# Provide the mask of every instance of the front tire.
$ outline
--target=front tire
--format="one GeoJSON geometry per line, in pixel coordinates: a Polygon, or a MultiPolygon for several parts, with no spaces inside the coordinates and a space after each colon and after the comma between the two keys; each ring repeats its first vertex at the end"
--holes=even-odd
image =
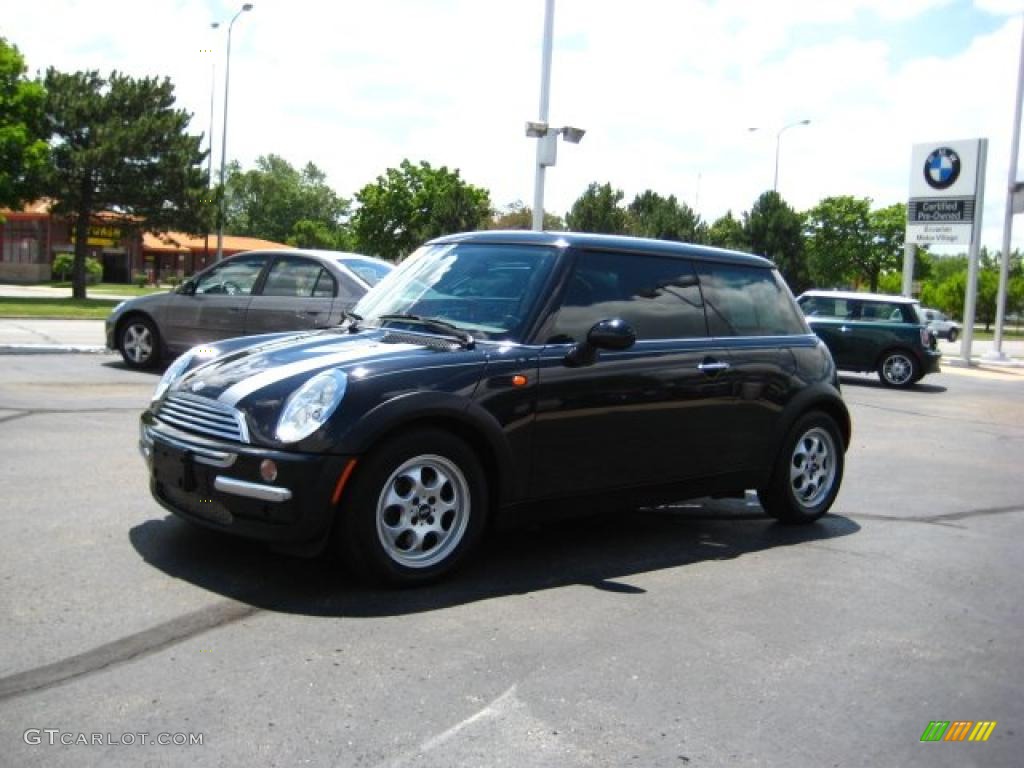
{"type": "Polygon", "coordinates": [[[951,342],[955,342],[958,337],[958,332],[955,328],[951,328],[948,333],[948,340],[951,342]]]}
{"type": "Polygon", "coordinates": [[[342,518],[337,530],[343,555],[356,574],[371,581],[405,585],[424,584],[450,572],[467,556],[481,537],[487,514],[487,491],[484,473],[473,451],[459,438],[440,430],[424,429],[391,439],[369,454],[358,468],[351,487],[342,503],[342,518]]]}
{"type": "Polygon", "coordinates": [[[158,333],[152,321],[147,318],[137,315],[123,321],[118,331],[118,347],[126,364],[131,368],[144,369],[155,367],[160,361],[160,342],[158,333]]]}
{"type": "Polygon", "coordinates": [[[885,353],[879,363],[878,368],[878,376],[883,385],[895,388],[904,388],[912,385],[921,378],[920,367],[912,354],[902,350],[896,350],[885,353]]]}
{"type": "Polygon", "coordinates": [[[789,431],[767,486],[758,490],[758,497],[765,512],[783,523],[804,524],[817,520],[830,508],[839,491],[844,471],[844,448],[841,434],[834,420],[823,412],[813,411],[801,416],[789,431]]]}

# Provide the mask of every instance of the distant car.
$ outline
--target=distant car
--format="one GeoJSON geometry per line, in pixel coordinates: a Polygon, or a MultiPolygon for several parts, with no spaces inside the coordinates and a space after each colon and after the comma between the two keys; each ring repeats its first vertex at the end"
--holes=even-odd
{"type": "Polygon", "coordinates": [[[290,249],[282,250],[252,251],[229,257],[184,281],[175,291],[134,298],[117,305],[106,321],[106,347],[120,351],[126,363],[133,368],[149,368],[174,357],[196,345],[226,338],[273,332],[324,328],[339,324],[347,311],[393,267],[387,262],[358,254],[331,251],[290,249]]]}
{"type": "Polygon", "coordinates": [[[939,310],[927,308],[920,309],[923,322],[927,325],[930,331],[935,334],[937,338],[944,338],[950,341],[956,341],[961,331],[961,326],[939,310]]]}
{"type": "Polygon", "coordinates": [[[917,302],[902,296],[836,291],[807,291],[797,299],[813,331],[826,343],[839,369],[860,372],[876,371],[883,385],[894,387],[909,387],[927,374],[939,372],[941,353],[935,347],[934,337],[923,322],[917,302]]]}

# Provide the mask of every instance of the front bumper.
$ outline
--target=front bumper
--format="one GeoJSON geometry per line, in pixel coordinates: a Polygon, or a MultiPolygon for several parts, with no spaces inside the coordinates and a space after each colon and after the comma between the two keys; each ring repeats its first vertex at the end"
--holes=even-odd
{"type": "Polygon", "coordinates": [[[148,411],[141,418],[139,447],[150,474],[150,490],[157,502],[176,515],[198,524],[234,535],[266,542],[286,548],[316,550],[325,540],[330,531],[334,514],[333,496],[343,471],[352,457],[318,454],[293,453],[203,438],[156,421],[148,411]],[[260,463],[268,458],[276,464],[277,476],[272,483],[265,482],[260,476],[260,463]]]}

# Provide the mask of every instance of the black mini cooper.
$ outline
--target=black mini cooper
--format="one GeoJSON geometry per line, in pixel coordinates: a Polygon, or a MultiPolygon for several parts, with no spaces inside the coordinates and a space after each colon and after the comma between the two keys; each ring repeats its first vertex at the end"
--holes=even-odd
{"type": "Polygon", "coordinates": [[[464,558],[498,514],[649,504],[756,489],[765,512],[784,522],[812,522],[827,511],[839,491],[851,428],[832,357],[810,328],[772,263],[751,255],[668,242],[571,233],[487,232],[449,236],[429,242],[368,293],[338,327],[319,331],[240,338],[192,349],[168,367],[141,422],[141,448],[151,474],[151,492],[165,508],[195,523],[303,553],[316,553],[330,542],[358,572],[377,580],[416,584],[446,573],[464,558]]]}

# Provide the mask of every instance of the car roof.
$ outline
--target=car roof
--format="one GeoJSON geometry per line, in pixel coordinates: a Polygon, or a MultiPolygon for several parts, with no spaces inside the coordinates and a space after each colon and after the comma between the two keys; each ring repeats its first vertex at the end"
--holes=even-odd
{"type": "Polygon", "coordinates": [[[564,248],[574,247],[595,250],[607,250],[688,257],[692,259],[723,262],[768,268],[774,267],[773,263],[767,259],[747,253],[681,242],[624,236],[574,232],[511,230],[489,230],[449,235],[431,240],[428,244],[459,243],[463,242],[508,244],[542,245],[564,248]]]}
{"type": "Polygon", "coordinates": [[[831,290],[807,290],[797,298],[812,297],[837,298],[849,300],[861,300],[870,301],[903,303],[910,304],[919,304],[918,300],[912,298],[899,295],[893,295],[851,291],[831,290]]]}

